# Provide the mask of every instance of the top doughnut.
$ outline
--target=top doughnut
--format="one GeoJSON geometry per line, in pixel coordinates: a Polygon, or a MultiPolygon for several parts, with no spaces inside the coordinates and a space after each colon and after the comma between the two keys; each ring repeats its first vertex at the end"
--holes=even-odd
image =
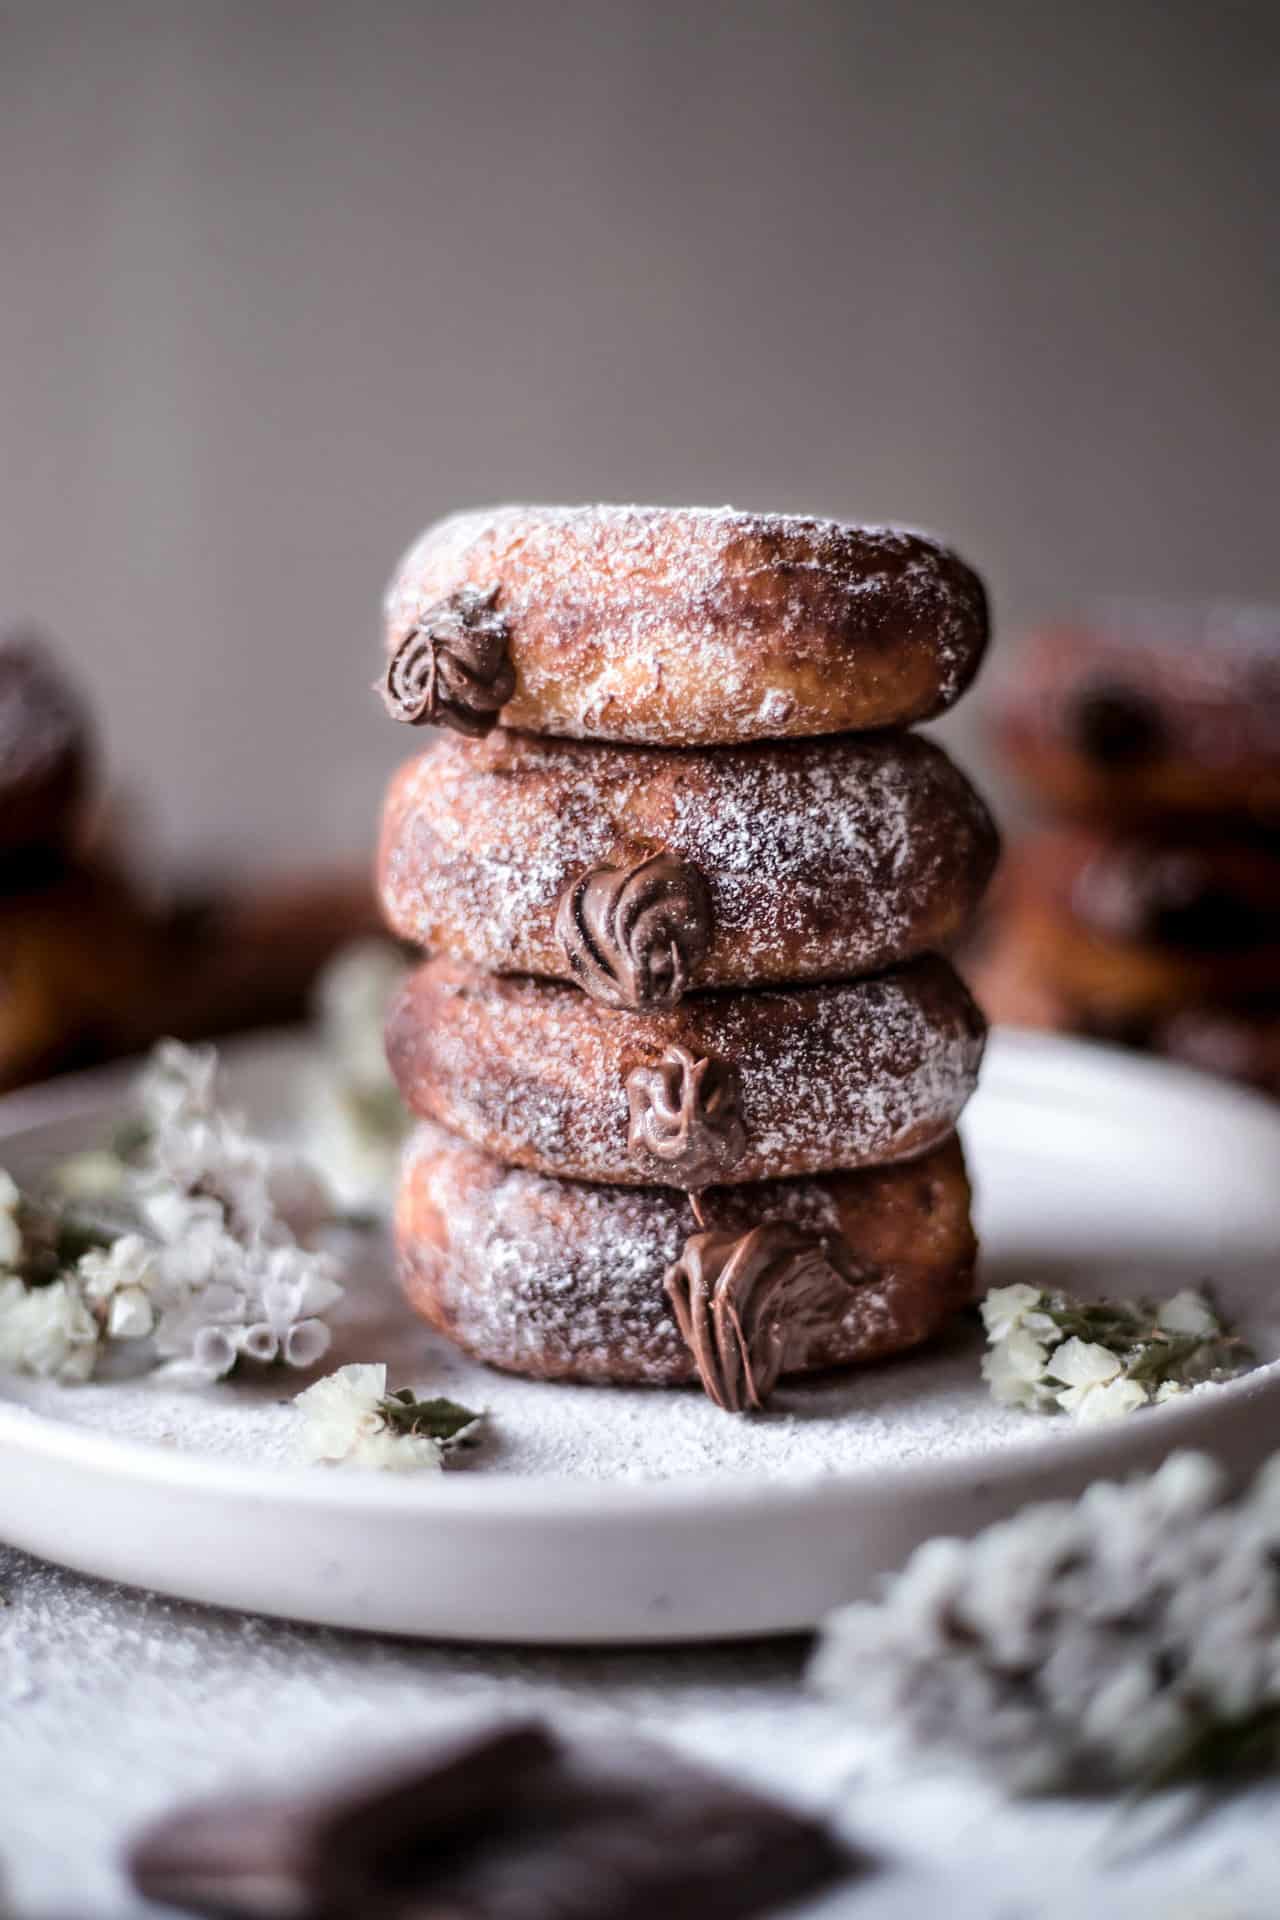
{"type": "Polygon", "coordinates": [[[582,507],[511,506],[452,515],[426,531],[401,562],[384,601],[388,660],[382,695],[396,718],[482,735],[495,724],[573,738],[669,746],[723,745],[904,726],[936,716],[960,697],[975,674],[989,636],[986,598],[980,579],[953,553],[917,532],[722,509],[602,505],[582,507]]]}

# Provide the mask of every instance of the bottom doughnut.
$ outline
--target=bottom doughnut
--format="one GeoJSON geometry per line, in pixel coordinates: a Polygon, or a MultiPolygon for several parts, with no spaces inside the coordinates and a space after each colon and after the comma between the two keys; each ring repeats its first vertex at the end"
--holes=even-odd
{"type": "MultiPolygon", "coordinates": [[[[401,1282],[414,1310],[466,1351],[496,1368],[540,1378],[600,1383],[676,1385],[709,1378],[681,1331],[663,1281],[699,1228],[688,1196],[675,1189],[594,1185],[508,1168],[431,1124],[422,1124],[407,1145],[395,1218],[401,1282]]],[[[825,1282],[806,1288],[802,1311],[787,1315],[785,1294],[757,1295],[743,1319],[752,1338],[781,1343],[770,1372],[797,1373],[883,1358],[925,1341],[973,1297],[976,1242],[970,1219],[970,1191],[960,1142],[953,1136],[922,1159],[880,1168],[711,1189],[702,1196],[706,1226],[715,1233],[743,1235],[763,1223],[821,1237],[842,1272],[824,1266],[825,1282]],[[766,1310],[769,1297],[779,1302],[776,1318],[766,1310]]]]}

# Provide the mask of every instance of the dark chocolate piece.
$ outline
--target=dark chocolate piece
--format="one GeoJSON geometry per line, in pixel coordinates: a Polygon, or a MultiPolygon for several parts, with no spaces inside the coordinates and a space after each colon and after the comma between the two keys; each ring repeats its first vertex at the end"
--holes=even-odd
{"type": "Polygon", "coordinates": [[[740,1074],[732,1064],[709,1058],[697,1058],[684,1046],[671,1045],[656,1066],[634,1068],[625,1081],[630,1113],[629,1147],[639,1163],[653,1162],[654,1177],[697,1189],[724,1178],[745,1152],[746,1135],[741,1113],[740,1074]]]}
{"type": "Polygon", "coordinates": [[[534,1725],[521,1725],[405,1764],[398,1771],[348,1788],[289,1799],[211,1803],[171,1817],[145,1834],[129,1853],[134,1883],[148,1897],[228,1920],[653,1920],[738,1920],[771,1910],[850,1871],[855,1862],[821,1824],[646,1742],[598,1737],[564,1744],[534,1725]]]}
{"type": "Polygon", "coordinates": [[[203,1802],[164,1817],[133,1840],[126,1861],[135,1886],[148,1898],[198,1913],[247,1920],[304,1920],[390,1911],[380,1903],[387,1878],[394,1879],[407,1859],[456,1844],[463,1834],[500,1818],[522,1781],[552,1761],[555,1750],[549,1734],[535,1724],[516,1723],[442,1746],[410,1763],[402,1761],[297,1797],[234,1796],[203,1802]]]}
{"type": "Polygon", "coordinates": [[[470,737],[484,736],[496,725],[501,709],[515,692],[515,672],[509,657],[509,628],[496,609],[497,587],[483,593],[467,586],[423,615],[392,655],[379,690],[391,717],[411,725],[441,724],[470,737]]]}
{"type": "Polygon", "coordinates": [[[602,866],[588,870],[565,888],[556,911],[556,933],[574,976],[590,997],[615,1008],[650,1011],[674,1007],[681,999],[711,940],[712,912],[706,883],[698,868],[662,851],[623,867],[602,866]]]}
{"type": "Polygon", "coordinates": [[[852,1282],[824,1237],[781,1223],[770,1223],[738,1235],[712,1229],[689,1237],[680,1259],[664,1276],[664,1285],[682,1335],[693,1354],[703,1388],[716,1405],[728,1412],[761,1410],[776,1384],[783,1365],[788,1327],[813,1316],[821,1320],[835,1317],[832,1294],[852,1282]]]}

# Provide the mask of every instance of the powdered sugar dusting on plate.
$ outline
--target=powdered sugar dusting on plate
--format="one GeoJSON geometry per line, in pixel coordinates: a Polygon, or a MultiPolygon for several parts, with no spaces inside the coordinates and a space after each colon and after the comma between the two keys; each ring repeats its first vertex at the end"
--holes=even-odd
{"type": "MultiPolygon", "coordinates": [[[[967,1321],[941,1346],[869,1369],[783,1384],[767,1413],[740,1418],[720,1412],[698,1389],[560,1385],[503,1375],[471,1361],[410,1316],[395,1294],[389,1247],[353,1322],[340,1331],[326,1368],[357,1359],[386,1358],[392,1385],[417,1384],[488,1412],[488,1432],[480,1446],[459,1456],[452,1472],[566,1477],[593,1482],[637,1482],[725,1474],[764,1479],[818,1477],[914,1460],[944,1459],[959,1451],[1027,1440],[1027,1417],[995,1408],[978,1376],[981,1337],[967,1321]]],[[[279,1471],[296,1467],[297,1417],[287,1393],[307,1385],[307,1378],[290,1376],[192,1390],[151,1375],[135,1381],[62,1388],[50,1383],[5,1378],[0,1386],[4,1400],[54,1419],[144,1444],[279,1471]]]]}

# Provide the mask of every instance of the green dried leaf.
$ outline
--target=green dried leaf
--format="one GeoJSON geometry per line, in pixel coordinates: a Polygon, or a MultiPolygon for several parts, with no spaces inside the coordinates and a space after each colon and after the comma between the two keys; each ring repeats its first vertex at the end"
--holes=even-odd
{"type": "Polygon", "coordinates": [[[484,1416],[445,1397],[417,1400],[411,1389],[405,1388],[389,1394],[378,1403],[378,1410],[389,1427],[398,1434],[428,1437],[444,1447],[463,1443],[470,1430],[478,1425],[484,1416]]]}

